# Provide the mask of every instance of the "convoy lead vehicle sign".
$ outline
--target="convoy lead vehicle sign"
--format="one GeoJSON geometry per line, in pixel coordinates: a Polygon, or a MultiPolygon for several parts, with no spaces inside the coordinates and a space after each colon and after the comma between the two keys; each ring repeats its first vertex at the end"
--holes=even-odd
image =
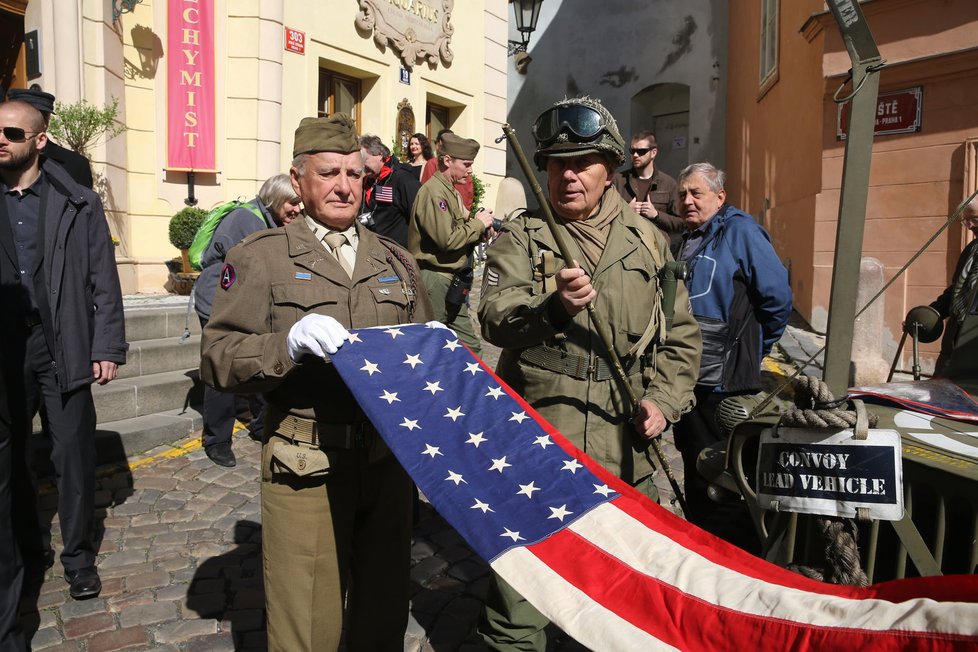
{"type": "Polygon", "coordinates": [[[765,509],[854,518],[857,508],[867,508],[872,519],[898,520],[903,517],[902,461],[899,434],[892,430],[870,430],[867,439],[855,440],[852,430],[828,431],[823,429],[771,428],[762,432],[757,468],[757,491],[759,505],[765,509]]]}

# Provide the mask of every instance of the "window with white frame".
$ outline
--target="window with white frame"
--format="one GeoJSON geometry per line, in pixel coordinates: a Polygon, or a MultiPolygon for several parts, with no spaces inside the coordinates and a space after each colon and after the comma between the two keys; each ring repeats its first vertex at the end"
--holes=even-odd
{"type": "Polygon", "coordinates": [[[778,67],[778,18],[779,0],[761,0],[760,58],[759,75],[759,84],[762,86],[774,77],[778,67]]]}

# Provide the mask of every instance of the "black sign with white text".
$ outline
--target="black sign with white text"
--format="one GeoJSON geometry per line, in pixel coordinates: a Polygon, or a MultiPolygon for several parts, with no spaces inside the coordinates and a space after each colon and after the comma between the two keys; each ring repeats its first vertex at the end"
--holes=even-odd
{"type": "Polygon", "coordinates": [[[877,433],[893,432],[894,436],[886,436],[880,441],[854,439],[849,431],[838,433],[814,430],[782,429],[773,437],[768,430],[762,436],[757,468],[758,498],[763,508],[842,516],[853,516],[857,507],[869,508],[874,518],[892,520],[902,517],[902,465],[898,434],[892,431],[870,431],[877,433]]]}

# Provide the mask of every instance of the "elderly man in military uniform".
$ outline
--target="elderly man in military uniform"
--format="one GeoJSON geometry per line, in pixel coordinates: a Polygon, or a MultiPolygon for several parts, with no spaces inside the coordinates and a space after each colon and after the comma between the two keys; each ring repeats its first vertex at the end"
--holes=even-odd
{"type": "Polygon", "coordinates": [[[408,236],[408,248],[417,259],[437,319],[456,331],[463,343],[478,355],[482,349],[469,318],[467,289],[472,280],[472,256],[475,246],[484,238],[491,237],[494,217],[491,211],[480,211],[470,217],[455,185],[471,175],[473,162],[481,146],[474,139],[464,139],[452,133],[442,135],[442,148],[439,152],[439,171],[422,186],[414,202],[408,236]]]}
{"type": "MultiPolygon", "coordinates": [[[[624,143],[614,118],[598,101],[585,97],[560,101],[538,117],[533,130],[537,145],[535,163],[546,172],[550,204],[574,260],[564,260],[544,217],[527,213],[506,223],[502,234],[489,249],[479,311],[484,339],[503,348],[496,372],[578,448],[656,501],[651,442],[691,408],[701,348],[699,329],[688,309],[688,295],[682,286],[677,291],[673,327],[666,331],[658,271],[671,258],[667,238],[652,223],[636,214],[612,186],[614,171],[624,160],[624,143]],[[628,380],[641,402],[634,413],[613,375],[604,348],[586,309],[589,302],[607,322],[628,380]]],[[[547,620],[500,578],[493,576],[480,633],[493,650],[545,650],[547,620]]]]}
{"type": "Polygon", "coordinates": [[[303,118],[295,133],[292,185],[303,202],[306,216],[281,229],[256,232],[229,252],[202,343],[203,380],[221,390],[246,393],[263,391],[267,406],[261,468],[264,575],[269,650],[285,652],[337,650],[344,627],[349,650],[402,650],[408,612],[411,482],[360,409],[328,358],[349,338],[348,329],[431,320],[431,309],[415,262],[402,247],[361,227],[355,220],[362,196],[363,162],[351,119],[339,112],[327,118],[303,118]]]}

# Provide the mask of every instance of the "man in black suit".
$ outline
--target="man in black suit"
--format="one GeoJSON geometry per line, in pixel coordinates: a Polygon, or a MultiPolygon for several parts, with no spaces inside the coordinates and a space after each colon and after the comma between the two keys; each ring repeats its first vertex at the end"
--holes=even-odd
{"type": "Polygon", "coordinates": [[[44,118],[34,106],[18,100],[0,105],[0,306],[0,340],[3,344],[2,370],[13,430],[13,454],[21,472],[14,474],[14,531],[26,555],[43,549],[44,532],[37,527],[33,494],[23,495],[24,456],[34,414],[42,404],[46,412],[58,490],[58,512],[63,543],[61,559],[72,598],[94,598],[102,587],[95,565],[96,552],[91,537],[94,518],[95,457],[94,441],[96,417],[90,384],[105,384],[116,378],[118,366],[127,360],[121,292],[108,225],[98,195],[71,179],[63,167],[41,156],[47,145],[44,118]]]}
{"type": "MultiPolygon", "coordinates": [[[[51,160],[61,165],[76,182],[90,189],[94,188],[90,162],[86,157],[74,151],[61,146],[53,142],[49,139],[43,151],[43,158],[51,160]]],[[[32,89],[10,89],[7,94],[7,99],[21,101],[29,104],[41,112],[47,128],[50,121],[50,116],[54,111],[55,96],[44,91],[32,89]]]]}

